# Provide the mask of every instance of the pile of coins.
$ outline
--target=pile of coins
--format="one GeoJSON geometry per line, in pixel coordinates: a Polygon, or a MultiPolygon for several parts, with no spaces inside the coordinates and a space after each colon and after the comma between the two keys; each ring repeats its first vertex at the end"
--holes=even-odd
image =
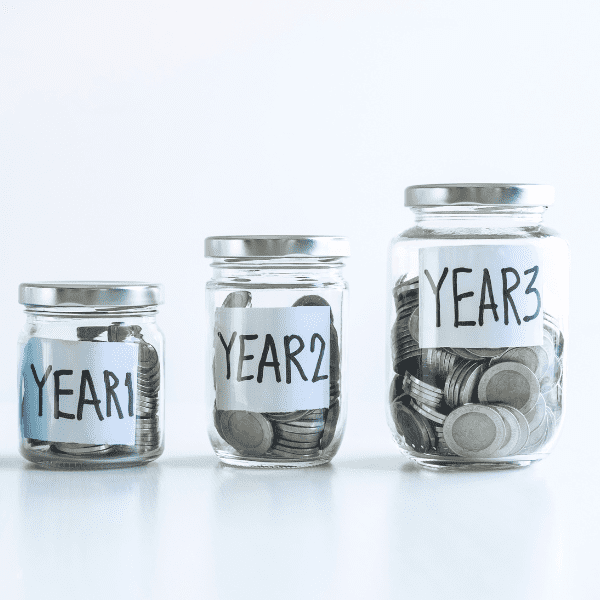
{"type": "MultiPolygon", "coordinates": [[[[139,352],[137,378],[135,440],[134,446],[99,444],[88,444],[57,442],[48,446],[50,450],[57,453],[75,456],[87,456],[135,452],[141,455],[159,449],[161,436],[158,413],[160,382],[160,363],[158,353],[154,347],[143,339],[141,326],[125,326],[120,323],[115,323],[109,326],[77,327],[77,338],[82,341],[107,342],[125,342],[128,338],[139,345],[139,352]]],[[[35,448],[49,443],[36,440],[29,440],[31,446],[35,448]]]]}
{"type": "MultiPolygon", "coordinates": [[[[283,458],[292,461],[306,461],[316,459],[333,441],[340,414],[340,352],[337,332],[334,326],[332,314],[330,330],[330,401],[329,408],[302,410],[290,412],[272,412],[260,413],[236,410],[232,411],[218,410],[215,402],[213,410],[213,419],[216,431],[223,440],[237,451],[240,455],[258,457],[274,460],[283,458]]],[[[229,294],[222,305],[231,308],[251,308],[252,297],[249,292],[242,291],[229,294]]],[[[321,296],[311,295],[301,297],[292,306],[330,306],[321,296]]]]}
{"type": "Polygon", "coordinates": [[[416,453],[473,458],[498,458],[528,454],[539,451],[551,440],[562,411],[562,359],[564,339],[557,320],[545,312],[543,317],[544,341],[542,346],[506,348],[419,348],[419,280],[402,277],[393,288],[396,318],[391,334],[393,368],[395,373],[390,393],[391,413],[393,423],[403,445],[416,453]]]}

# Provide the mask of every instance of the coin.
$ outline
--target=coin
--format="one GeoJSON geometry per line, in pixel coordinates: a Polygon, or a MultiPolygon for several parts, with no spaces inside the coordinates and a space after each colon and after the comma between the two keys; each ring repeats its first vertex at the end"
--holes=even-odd
{"type": "Polygon", "coordinates": [[[284,423],[292,421],[299,420],[308,415],[312,411],[306,410],[297,410],[299,411],[287,412],[279,412],[263,413],[264,416],[271,421],[275,421],[279,423],[284,423]]]}
{"type": "Polygon", "coordinates": [[[465,359],[470,360],[481,361],[485,359],[472,353],[468,349],[462,348],[451,347],[453,348],[448,348],[449,351],[465,359]]]}
{"type": "Polygon", "coordinates": [[[298,460],[316,458],[320,457],[320,452],[317,448],[314,451],[298,453],[292,451],[293,449],[280,446],[276,445],[271,450],[271,454],[275,456],[291,459],[298,460]]]}
{"type": "Polygon", "coordinates": [[[443,424],[445,420],[445,415],[436,416],[431,414],[412,400],[410,404],[410,407],[422,416],[429,420],[439,424],[443,424]]]}
{"type": "Polygon", "coordinates": [[[318,295],[306,295],[301,297],[294,302],[292,306],[295,307],[318,306],[327,307],[331,305],[322,297],[318,295]]]}
{"type": "Polygon", "coordinates": [[[76,332],[78,340],[85,341],[94,341],[94,338],[98,337],[109,329],[105,326],[92,326],[88,327],[77,327],[76,332]]]}
{"type": "Polygon", "coordinates": [[[455,397],[456,389],[456,384],[462,373],[473,363],[462,360],[457,362],[454,368],[446,380],[444,391],[444,398],[447,405],[452,408],[456,406],[457,398],[455,397]]]}
{"type": "Polygon", "coordinates": [[[408,374],[408,379],[412,385],[425,391],[429,393],[433,396],[439,396],[441,399],[443,396],[443,390],[434,386],[428,384],[418,379],[414,376],[412,374],[408,374]]]}
{"type": "Polygon", "coordinates": [[[76,455],[99,454],[104,454],[111,451],[111,446],[107,444],[93,445],[66,443],[56,443],[51,446],[57,451],[65,454],[76,455]]]}
{"type": "Polygon", "coordinates": [[[505,431],[505,436],[503,444],[494,456],[499,457],[504,457],[513,455],[518,447],[521,437],[521,432],[519,422],[514,414],[505,407],[498,405],[494,405],[492,408],[498,412],[504,421],[505,431]]]}
{"type": "Polygon", "coordinates": [[[482,358],[491,358],[498,357],[508,350],[508,348],[470,348],[466,351],[468,352],[482,358]]]}
{"type": "Polygon", "coordinates": [[[410,333],[414,340],[418,343],[419,341],[419,310],[417,307],[413,312],[409,320],[408,326],[410,333]]]}
{"type": "Polygon", "coordinates": [[[432,409],[415,400],[413,402],[413,407],[430,420],[434,420],[434,422],[438,422],[443,423],[446,417],[446,415],[432,409]]]}
{"type": "Polygon", "coordinates": [[[398,432],[404,439],[407,445],[419,452],[427,452],[431,446],[431,441],[435,435],[431,425],[426,418],[422,416],[411,408],[401,403],[394,403],[392,407],[392,416],[398,432]]]}
{"type": "Polygon", "coordinates": [[[545,413],[542,421],[536,429],[531,430],[528,442],[526,446],[523,451],[528,453],[533,451],[537,449],[545,438],[547,430],[547,421],[548,417],[547,413],[545,413]]]}
{"type": "Polygon", "coordinates": [[[492,359],[490,362],[490,366],[503,362],[514,362],[522,364],[532,371],[538,380],[542,377],[548,366],[548,355],[543,347],[540,346],[536,347],[528,347],[510,348],[502,355],[492,359]]]}
{"type": "Polygon", "coordinates": [[[513,454],[518,454],[526,445],[529,438],[530,430],[529,424],[527,420],[523,414],[515,408],[511,406],[507,405],[494,405],[495,409],[501,406],[512,413],[515,417],[519,425],[519,438],[518,442],[513,450],[513,454]]]}
{"type": "Polygon", "coordinates": [[[156,365],[158,362],[158,354],[155,348],[146,342],[140,345],[139,356],[139,361],[142,367],[147,367],[156,365]]]}
{"type": "Polygon", "coordinates": [[[314,426],[300,427],[287,424],[276,424],[274,429],[278,432],[292,433],[300,435],[310,435],[319,434],[323,428],[319,426],[314,426]]]}
{"type": "Polygon", "coordinates": [[[540,381],[540,391],[545,394],[559,385],[562,375],[562,366],[560,360],[554,356],[550,362],[548,368],[540,381]]]}
{"type": "Polygon", "coordinates": [[[247,291],[237,291],[229,294],[225,299],[222,306],[228,308],[247,308],[251,307],[252,295],[247,291]]]}
{"type": "Polygon", "coordinates": [[[461,457],[484,458],[493,457],[504,443],[505,431],[504,421],[492,407],[473,404],[467,404],[452,411],[445,421],[443,431],[445,440],[450,449],[461,457]]]}
{"type": "Polygon", "coordinates": [[[523,414],[528,421],[530,430],[532,431],[536,429],[544,419],[546,412],[546,404],[543,396],[541,394],[536,403],[529,412],[523,414]]]}
{"type": "Polygon", "coordinates": [[[264,454],[271,446],[273,442],[273,428],[271,424],[265,417],[258,413],[243,411],[223,411],[220,417],[220,423],[224,440],[237,450],[242,453],[256,456],[264,454]]]}
{"type": "Polygon", "coordinates": [[[311,434],[298,434],[289,432],[285,432],[277,430],[276,433],[278,439],[285,439],[298,442],[304,442],[319,441],[322,435],[322,432],[311,434]]]}
{"type": "Polygon", "coordinates": [[[282,446],[294,448],[305,448],[303,449],[318,448],[319,446],[319,441],[313,442],[297,442],[290,440],[278,439],[276,443],[277,445],[282,446]]]}
{"type": "Polygon", "coordinates": [[[503,403],[513,406],[525,414],[533,407],[540,394],[540,384],[532,371],[520,363],[504,362],[491,367],[484,373],[479,382],[478,388],[479,402],[486,404],[503,403]]]}
{"type": "Polygon", "coordinates": [[[458,391],[456,395],[456,405],[463,405],[472,402],[472,398],[483,372],[484,372],[485,366],[480,364],[476,364],[471,367],[469,367],[460,381],[458,391]]]}

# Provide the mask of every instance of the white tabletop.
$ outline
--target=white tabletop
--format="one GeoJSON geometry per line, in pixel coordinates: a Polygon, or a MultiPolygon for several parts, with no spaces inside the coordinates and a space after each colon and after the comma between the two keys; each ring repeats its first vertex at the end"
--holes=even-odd
{"type": "Polygon", "coordinates": [[[421,469],[398,453],[380,415],[351,419],[342,450],[330,465],[311,469],[259,470],[228,467],[218,463],[208,444],[199,403],[174,405],[168,414],[168,448],[162,458],[146,467],[94,472],[53,472],[32,467],[16,454],[16,411],[8,404],[0,405],[3,426],[0,464],[1,598],[261,598],[460,598],[598,598],[596,541],[599,533],[598,472],[592,461],[569,450],[579,438],[568,427],[553,455],[530,468],[498,472],[440,473],[421,469]],[[197,436],[192,433],[198,423],[201,428],[197,436]]]}

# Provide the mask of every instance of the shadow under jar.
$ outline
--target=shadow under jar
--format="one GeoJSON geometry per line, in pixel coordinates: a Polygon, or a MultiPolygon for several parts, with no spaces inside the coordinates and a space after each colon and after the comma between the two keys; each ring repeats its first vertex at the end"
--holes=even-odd
{"type": "Polygon", "coordinates": [[[454,184],[413,186],[406,189],[405,203],[414,213],[416,224],[393,239],[390,248],[388,309],[390,338],[387,366],[389,391],[387,410],[388,423],[400,448],[412,459],[425,467],[474,469],[525,466],[548,455],[562,427],[565,377],[568,300],[569,256],[567,243],[542,223],[545,210],[554,200],[551,186],[523,184],[454,184]]]}
{"type": "Polygon", "coordinates": [[[45,282],[20,284],[19,302],[25,305],[26,323],[19,339],[19,392],[21,439],[20,452],[26,459],[46,468],[63,469],[95,469],[125,467],[144,464],[162,455],[164,444],[164,338],[156,322],[157,306],[163,303],[162,285],[132,282],[45,282]]]}
{"type": "Polygon", "coordinates": [[[205,255],[212,258],[213,276],[207,285],[208,346],[207,359],[208,374],[206,394],[209,436],[213,449],[221,461],[231,465],[257,467],[308,467],[330,462],[342,442],[346,414],[345,369],[345,316],[348,288],[342,276],[343,258],[350,254],[347,238],[319,236],[245,236],[240,237],[209,237],[205,243],[205,255]]]}

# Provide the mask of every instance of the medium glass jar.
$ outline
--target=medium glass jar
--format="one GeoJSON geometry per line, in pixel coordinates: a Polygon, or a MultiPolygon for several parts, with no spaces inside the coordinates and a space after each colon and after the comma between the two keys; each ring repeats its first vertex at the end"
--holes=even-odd
{"type": "Polygon", "coordinates": [[[25,305],[26,323],[19,339],[19,357],[18,373],[21,439],[20,452],[27,459],[44,467],[60,469],[91,469],[124,467],[143,464],[156,459],[163,453],[164,443],[164,338],[156,322],[157,306],[163,303],[162,285],[130,282],[46,282],[20,284],[19,302],[25,305]]]}
{"type": "Polygon", "coordinates": [[[205,255],[212,258],[213,276],[207,285],[208,346],[207,359],[208,373],[206,395],[209,439],[220,461],[237,466],[268,467],[307,467],[327,463],[336,453],[342,440],[346,418],[345,335],[345,316],[347,300],[347,285],[342,276],[343,258],[349,255],[349,244],[346,238],[318,236],[245,236],[241,237],[209,237],[205,243],[205,255]]]}
{"type": "Polygon", "coordinates": [[[387,406],[388,422],[397,443],[409,457],[424,466],[439,468],[502,468],[527,465],[546,456],[553,447],[562,426],[565,377],[569,276],[569,254],[566,242],[542,223],[546,208],[553,202],[553,188],[542,185],[497,184],[416,185],[406,189],[405,204],[412,209],[416,223],[391,241],[389,265],[388,319],[390,338],[386,373],[390,391],[387,406]]]}

